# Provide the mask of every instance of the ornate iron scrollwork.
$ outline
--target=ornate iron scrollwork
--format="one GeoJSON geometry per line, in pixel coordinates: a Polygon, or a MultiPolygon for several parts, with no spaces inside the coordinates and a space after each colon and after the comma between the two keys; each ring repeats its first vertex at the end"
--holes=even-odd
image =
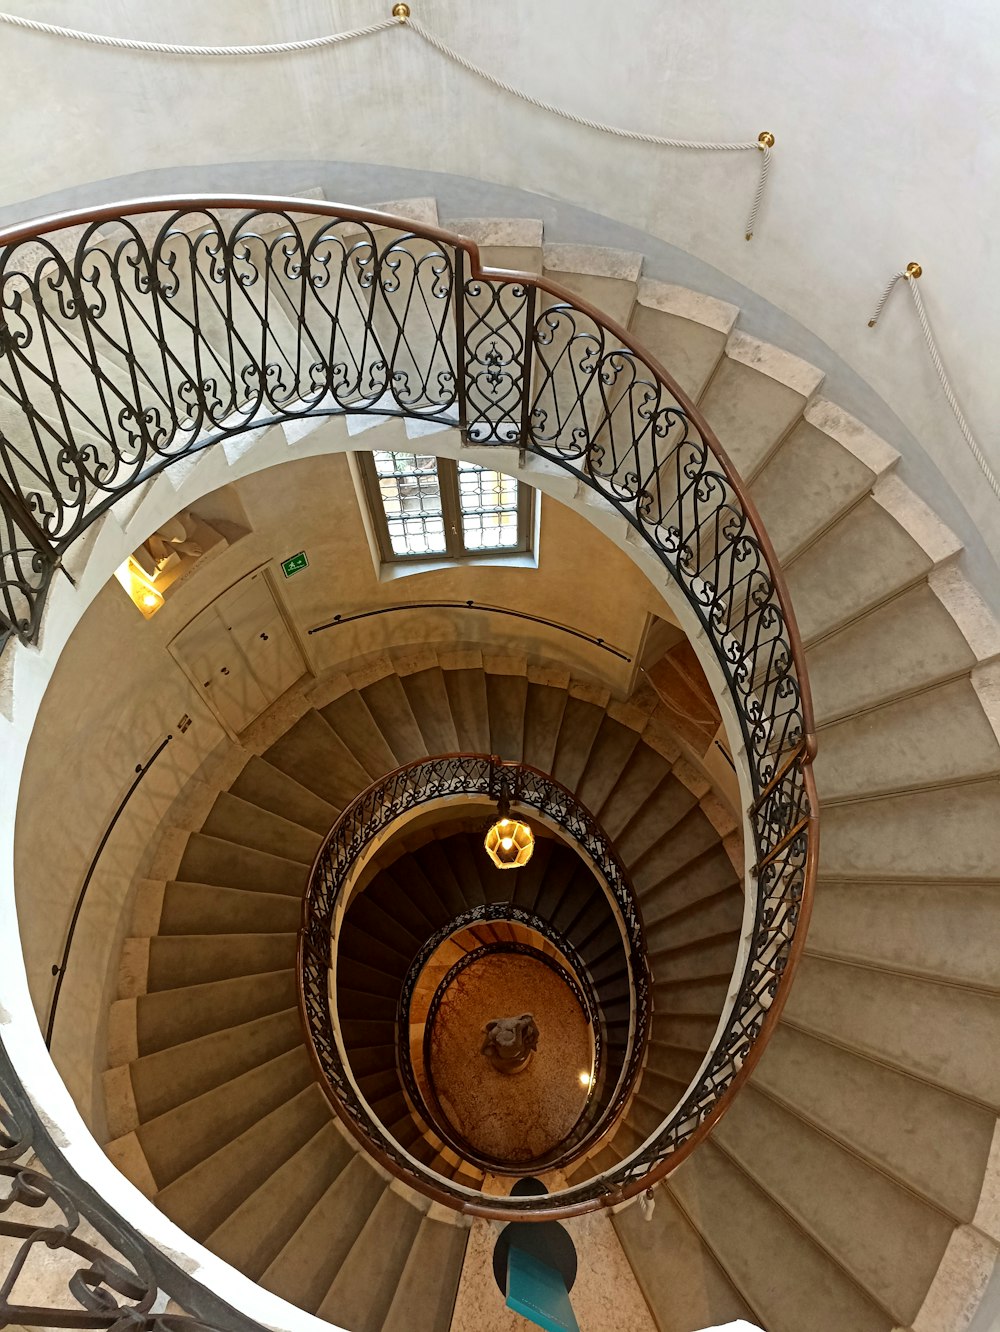
{"type": "Polygon", "coordinates": [[[104,1218],[86,1215],[84,1206],[71,1190],[32,1163],[32,1125],[23,1105],[17,1113],[18,1098],[0,1093],[0,1236],[14,1243],[2,1246],[4,1258],[0,1265],[0,1325],[104,1329],[110,1332],[213,1332],[209,1325],[187,1316],[152,1312],[161,1294],[143,1249],[104,1218]]]}

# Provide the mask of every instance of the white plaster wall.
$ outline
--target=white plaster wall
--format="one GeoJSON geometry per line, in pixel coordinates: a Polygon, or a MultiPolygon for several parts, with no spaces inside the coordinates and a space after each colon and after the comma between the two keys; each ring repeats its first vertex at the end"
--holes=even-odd
{"type": "MultiPolygon", "coordinates": [[[[754,5],[637,0],[618,10],[593,0],[510,0],[501,7],[455,0],[416,0],[415,13],[452,45],[533,94],[584,115],[662,134],[700,139],[751,140],[765,127],[778,135],[769,195],[753,245],[743,242],[743,222],[758,166],[756,154],[686,153],[622,142],[560,121],[499,94],[426,47],[413,32],[398,29],[318,52],[251,60],[204,60],[109,51],[3,27],[0,36],[5,83],[5,128],[0,203],[19,204],[78,185],[150,169],[245,162],[328,161],[404,166],[515,186],[615,217],[708,263],[804,324],[876,389],[914,434],[978,525],[1000,550],[1000,508],[981,479],[933,379],[905,291],[899,292],[876,333],[865,323],[886,276],[913,257],[924,264],[923,291],[968,414],[1000,466],[994,428],[1000,395],[992,364],[999,331],[993,229],[1000,202],[1000,117],[996,115],[1000,9],[990,1],[852,0],[819,10],[790,0],[760,0],[754,5]]],[[[94,31],[192,43],[267,42],[340,30],[387,16],[390,0],[300,0],[299,4],[129,0],[17,0],[17,12],[94,31]]]]}

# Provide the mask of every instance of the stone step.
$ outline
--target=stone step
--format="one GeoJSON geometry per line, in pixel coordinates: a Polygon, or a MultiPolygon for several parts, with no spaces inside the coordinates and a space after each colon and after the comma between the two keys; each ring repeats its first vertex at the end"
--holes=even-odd
{"type": "Polygon", "coordinates": [[[132,1001],[118,1001],[134,1010],[131,1014],[136,1036],[137,1055],[147,1055],[218,1030],[223,1030],[294,1006],[297,988],[294,970],[288,969],[148,993],[132,1001]]]}
{"type": "Polygon", "coordinates": [[[260,1285],[311,1313],[317,1311],[385,1188],[385,1181],[363,1157],[356,1153],[336,1176],[299,1226],[260,1277],[260,1285]]]}
{"type": "Polygon", "coordinates": [[[160,1191],[155,1200],[162,1211],[195,1238],[204,1241],[259,1190],[263,1196],[272,1175],[331,1121],[331,1111],[317,1083],[308,1079],[236,1137],[200,1161],[160,1191]]]}
{"type": "Polygon", "coordinates": [[[881,1063],[781,1022],[754,1074],[753,1085],[957,1220],[966,1222],[974,1216],[993,1137],[995,1115],[990,1111],[881,1063]],[[941,1139],[941,1123],[952,1126],[947,1139],[941,1139]]]}
{"type": "Polygon", "coordinates": [[[140,1125],[137,1134],[151,1172],[159,1188],[165,1187],[247,1131],[284,1101],[291,1098],[313,1081],[312,1068],[304,1048],[300,1043],[281,1055],[140,1125]]]}
{"type": "Polygon", "coordinates": [[[272,1172],[261,1187],[244,1200],[207,1239],[205,1246],[256,1281],[296,1233],[332,1182],[355,1156],[355,1149],[334,1123],[328,1121],[279,1167],[272,1172]]]}
{"type": "Polygon", "coordinates": [[[218,797],[208,817],[202,826],[202,832],[210,836],[229,841],[237,841],[247,847],[310,866],[322,840],[320,835],[301,825],[227,792],[222,792],[218,797]]]}
{"type": "Polygon", "coordinates": [[[695,1227],[727,1277],[754,1312],[753,1321],[776,1332],[845,1332],[892,1332],[895,1323],[890,1313],[872,1300],[840,1265],[720,1149],[709,1139],[676,1170],[666,1187],[695,1227]],[[774,1262],[775,1252],[781,1255],[780,1272],[774,1262]]]}
{"type": "Polygon", "coordinates": [[[298,1007],[296,1006],[202,1036],[134,1060],[128,1067],[139,1123],[151,1120],[290,1051],[301,1045],[302,1035],[298,1007]]]}
{"type": "Polygon", "coordinates": [[[435,1217],[432,1213],[423,1216],[402,1270],[398,1275],[390,1306],[381,1326],[381,1332],[449,1332],[469,1234],[467,1226],[435,1217]]]}
{"type": "Polygon", "coordinates": [[[191,987],[241,977],[256,976],[292,968],[295,962],[297,936],[293,933],[271,934],[225,934],[174,936],[159,936],[148,941],[148,972],[142,993],[191,987]]]}
{"type": "Polygon", "coordinates": [[[398,1283],[421,1225],[423,1213],[392,1188],[384,1190],[346,1256],[317,1312],[318,1316],[334,1324],[351,1328],[353,1332],[380,1332],[391,1307],[398,1283]]]}
{"type": "Polygon", "coordinates": [[[175,878],[180,881],[243,889],[257,889],[263,892],[301,898],[308,874],[308,865],[203,833],[193,833],[189,837],[175,878]]]}
{"type": "Polygon", "coordinates": [[[301,914],[301,903],[295,897],[280,893],[258,892],[201,883],[171,882],[165,886],[158,936],[224,934],[285,934],[298,930],[301,914]]]}
{"type": "Polygon", "coordinates": [[[322,836],[328,831],[338,816],[338,810],[258,755],[253,755],[231,786],[230,793],[322,836]]]}
{"type": "Polygon", "coordinates": [[[901,1327],[913,1323],[953,1228],[949,1218],[751,1087],[746,1089],[714,1129],[713,1141],[776,1202],[877,1302],[888,1309],[901,1327]]]}

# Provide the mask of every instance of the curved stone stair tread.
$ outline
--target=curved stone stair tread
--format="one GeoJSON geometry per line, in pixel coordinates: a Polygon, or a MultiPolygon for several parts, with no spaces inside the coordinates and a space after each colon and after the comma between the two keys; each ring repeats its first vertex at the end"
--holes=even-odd
{"type": "Polygon", "coordinates": [[[392,1301],[381,1328],[381,1332],[449,1332],[469,1234],[468,1227],[428,1215],[423,1216],[403,1268],[398,1277],[392,1301]]]}
{"type": "Polygon", "coordinates": [[[853,1280],[794,1219],[709,1139],[675,1171],[666,1188],[696,1227],[710,1251],[753,1312],[753,1321],[773,1332],[846,1332],[894,1332],[896,1321],[853,1280]]]}
{"type": "Polygon", "coordinates": [[[260,1276],[260,1284],[272,1292],[309,1311],[316,1311],[322,1303],[369,1216],[386,1188],[386,1182],[360,1153],[355,1152],[327,1186],[304,1220],[288,1239],[260,1276]]]}
{"type": "Polygon", "coordinates": [[[322,836],[293,821],[234,795],[230,792],[221,792],[201,829],[207,835],[229,841],[239,841],[249,848],[310,866],[322,841],[322,836]]]}
{"type": "Polygon", "coordinates": [[[950,1218],[750,1086],[720,1121],[713,1134],[713,1141],[757,1183],[764,1183],[770,1197],[780,1204],[853,1278],[904,1327],[915,1318],[954,1226],[950,1218]]]}
{"type": "Polygon", "coordinates": [[[307,880],[309,865],[196,831],[189,836],[176,876],[179,880],[242,889],[260,889],[266,892],[301,898],[307,880]]]}
{"type": "Polygon", "coordinates": [[[381,732],[391,744],[398,767],[425,757],[427,753],[422,735],[414,715],[402,681],[398,675],[391,673],[365,686],[360,691],[368,709],[381,732]]]}
{"type": "Polygon", "coordinates": [[[1000,895],[991,883],[955,880],[921,881],[821,878],[817,887],[806,950],[810,954],[887,970],[994,991],[997,982],[995,941],[1000,937],[1000,895]]]}
{"type": "Polygon", "coordinates": [[[337,809],[258,755],[252,755],[228,790],[230,794],[312,832],[322,838],[339,816],[337,809]]]}
{"type": "Polygon", "coordinates": [[[703,392],[699,404],[740,476],[752,480],[778,443],[800,418],[807,403],[822,382],[822,373],[795,357],[770,347],[738,330],[731,334],[724,353],[703,392]]]}
{"type": "Polygon", "coordinates": [[[832,436],[803,417],[792,428],[753,478],[749,488],[780,561],[787,561],[832,526],[852,507],[866,496],[889,461],[869,466],[832,436]],[[797,495],[797,504],[786,503],[789,492],[797,495]]]}
{"type": "Polygon", "coordinates": [[[907,1073],[782,1022],[756,1070],[751,1085],[783,1105],[793,1108],[796,1114],[934,1204],[959,1222],[971,1220],[976,1210],[983,1174],[990,1152],[996,1116],[992,1111],[907,1073]],[[951,1126],[947,1138],[940,1134],[943,1121],[951,1126]],[[953,1150],[956,1141],[962,1144],[961,1152],[953,1150]]]}
{"type": "Polygon", "coordinates": [[[626,1207],[612,1216],[615,1230],[626,1251],[646,1301],[655,1314],[659,1332],[690,1332],[694,1329],[722,1325],[741,1319],[756,1322],[756,1317],[725,1272],[706,1249],[700,1235],[669,1191],[658,1188],[653,1217],[647,1222],[637,1206],[626,1207]]]}
{"type": "Polygon", "coordinates": [[[295,1047],[264,1064],[260,1064],[228,1082],[204,1092],[179,1106],[139,1125],[136,1132],[152,1175],[160,1189],[171,1183],[252,1127],[256,1122],[311,1083],[314,1075],[306,1052],[300,1041],[295,1047]]]}
{"type": "Polygon", "coordinates": [[[249,1072],[261,1063],[267,1063],[302,1044],[297,1005],[292,1007],[202,1036],[136,1059],[128,1067],[135,1105],[140,1122],[147,1122],[210,1090],[249,1072]]]}
{"type": "Polygon", "coordinates": [[[295,967],[297,934],[252,934],[158,935],[144,942],[148,945],[148,970],[146,976],[146,991],[173,990],[242,977],[255,976],[295,967]]]}
{"type": "Polygon", "coordinates": [[[136,1055],[148,1055],[192,1039],[242,1024],[255,1018],[295,1006],[297,991],[295,970],[290,969],[220,980],[177,989],[151,991],[131,1001],[122,999],[119,1004],[135,1004],[136,1055]]]}
{"type": "MultiPolygon", "coordinates": [[[[982,780],[973,784],[953,753],[931,753],[950,786],[868,798],[824,810],[821,876],[810,949],[846,950],[848,940],[828,941],[823,890],[862,902],[871,882],[868,939],[884,920],[876,955],[850,955],[869,966],[852,968],[848,987],[816,969],[837,961],[807,956],[801,977],[813,970],[814,1002],[800,976],[784,1022],[754,1078],[799,1117],[812,1113],[818,1126],[852,1150],[862,1151],[890,1178],[900,1179],[960,1217],[969,1216],[988,1143],[994,1087],[946,1063],[946,1034],[969,1013],[964,995],[932,1004],[943,1037],[939,1063],[922,1061],[913,1037],[859,1053],[848,1005],[844,1030],[834,1000],[860,976],[868,990],[867,1016],[880,1012],[891,1029],[895,984],[915,982],[903,973],[932,970],[937,980],[982,985],[986,958],[967,976],[959,943],[946,947],[948,913],[940,894],[979,902],[977,919],[987,927],[993,915],[982,880],[1000,860],[993,734],[966,681],[978,659],[927,578],[936,562],[870,493],[872,481],[894,463],[889,451],[843,438],[829,421],[829,404],[808,403],[818,384],[796,364],[775,368],[732,332],[732,317],[693,294],[640,280],[632,326],[679,371],[683,340],[698,336],[684,374],[750,481],[777,547],[790,558],[788,580],[808,650],[817,717],[830,734],[841,721],[845,762],[851,753],[846,736],[865,740],[864,709],[885,708],[897,736],[880,783],[897,782],[900,770],[919,771],[919,709],[901,706],[908,694],[956,681],[982,780]],[[851,1094],[821,1105],[809,1102],[807,1080],[770,1073],[794,1042],[821,1047],[820,1061],[853,1067],[851,1094]],[[918,1104],[923,1142],[940,1144],[932,1173],[905,1158],[906,1130],[893,1131],[918,1104]],[[897,1109],[867,1141],[851,1097],[878,1106],[893,1084],[897,1109]],[[894,932],[894,893],[915,886],[904,936],[894,932]],[[793,1014],[800,985],[818,1021],[807,1029],[793,1014]],[[796,476],[810,504],[783,504],[783,490],[796,476]],[[933,1077],[935,1068],[960,1086],[947,1091],[933,1077]],[[953,1116],[963,1117],[964,1132],[949,1132],[953,1116]],[[886,981],[876,1000],[872,986],[880,975],[886,981]]],[[[682,1165],[660,1196],[654,1227],[672,1190],[683,1205],[671,1224],[676,1234],[687,1234],[691,1262],[679,1265],[672,1302],[650,1298],[662,1327],[678,1331],[739,1316],[751,1316],[774,1332],[863,1332],[892,1326],[886,1314],[779,1208],[709,1145],[682,1165]],[[731,1290],[719,1262],[747,1297],[701,1310],[696,1300],[717,1278],[682,1280],[684,1271],[715,1274],[731,1290]],[[738,1179],[756,1220],[740,1227],[741,1207],[713,1204],[722,1194],[706,1182],[713,1170],[716,1178],[738,1179]],[[776,1247],[796,1272],[783,1282],[764,1280],[776,1247]],[[692,1300],[690,1319],[674,1317],[684,1300],[692,1300]]],[[[482,670],[445,670],[445,684],[462,747],[484,751],[485,682],[482,670]]],[[[544,727],[531,719],[570,706],[568,695],[528,679],[522,744],[526,760],[545,753],[544,727]]],[[[969,999],[980,1029],[994,1040],[989,995],[969,999]]],[[[647,1233],[634,1206],[615,1218],[620,1234],[647,1233]]],[[[563,770],[585,771],[587,758],[565,744],[563,770]]],[[[618,816],[612,791],[607,814],[609,833],[618,816]]]]}
{"type": "Polygon", "coordinates": [[[252,1125],[159,1191],[154,1198],[158,1206],[189,1233],[204,1242],[259,1189],[265,1186],[271,1174],[326,1126],[331,1124],[330,1108],[319,1086],[313,1080],[282,1101],[252,1125]]]}
{"type": "Polygon", "coordinates": [[[354,1332],[379,1332],[393,1300],[395,1289],[422,1222],[422,1212],[389,1186],[384,1189],[346,1256],[317,1311],[318,1316],[354,1332]]]}
{"type": "Polygon", "coordinates": [[[807,647],[922,580],[933,569],[933,561],[907,531],[870,495],[785,567],[786,578],[803,640],[807,647]]]}
{"type": "Polygon", "coordinates": [[[165,885],[158,936],[219,933],[266,934],[292,933],[298,928],[301,911],[299,899],[283,893],[259,892],[211,884],[171,881],[165,885]]]}
{"type": "Polygon", "coordinates": [[[926,581],[907,589],[810,647],[808,662],[817,722],[821,725],[912,694],[931,685],[968,674],[976,664],[976,657],[954,619],[926,581]]]}
{"type": "Polygon", "coordinates": [[[313,1135],[268,1175],[258,1189],[251,1193],[205,1240],[206,1247],[256,1280],[275,1259],[291,1235],[295,1233],[335,1178],[355,1154],[355,1149],[332,1120],[328,1119],[313,1135]]]}
{"type": "Polygon", "coordinates": [[[785,1010],[785,1019],[796,1028],[831,1041],[995,1110],[1000,1109],[1000,1062],[979,1058],[978,1051],[1000,1049],[1000,1006],[993,995],[953,986],[810,956],[804,958],[785,1010]],[[963,1031],[966,1041],[955,1042],[954,1031],[963,1031]]]}
{"type": "Polygon", "coordinates": [[[1000,787],[995,779],[985,778],[973,782],[834,805],[824,811],[820,874],[838,878],[919,879],[930,881],[992,878],[992,869],[1000,863],[1000,787]]]}
{"type": "MultiPolygon", "coordinates": [[[[398,765],[398,760],[374,720],[361,693],[356,689],[351,688],[319,710],[329,726],[358,758],[373,781],[398,765]]],[[[329,820],[328,829],[334,820],[329,820]]]]}
{"type": "Polygon", "coordinates": [[[932,786],[946,786],[978,777],[995,776],[1000,770],[1000,745],[991,730],[980,725],[983,716],[981,702],[968,676],[925,689],[919,694],[883,704],[873,709],[819,729],[820,752],[815,765],[817,785],[822,791],[826,808],[838,800],[855,800],[865,796],[932,786]],[[961,746],[954,743],[956,730],[964,737],[961,746]]]}
{"type": "Polygon", "coordinates": [[[451,716],[443,671],[435,665],[403,676],[402,683],[413,714],[421,733],[425,749],[428,754],[457,752],[460,748],[456,728],[451,716]]]}
{"type": "Polygon", "coordinates": [[[490,738],[485,674],[481,668],[467,667],[445,670],[444,677],[451,713],[462,752],[489,752],[490,738]]]}

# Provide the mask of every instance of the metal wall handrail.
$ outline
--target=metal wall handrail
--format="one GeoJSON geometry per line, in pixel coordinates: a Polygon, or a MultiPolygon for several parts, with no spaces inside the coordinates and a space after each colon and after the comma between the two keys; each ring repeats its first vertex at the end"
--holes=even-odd
{"type": "Polygon", "coordinates": [[[497,614],[538,624],[564,632],[615,656],[627,664],[631,664],[633,658],[621,649],[607,642],[603,637],[591,635],[574,627],[552,619],[516,609],[466,599],[462,600],[424,600],[381,606],[371,610],[337,615],[330,620],[309,629],[308,633],[312,635],[356,621],[399,612],[438,609],[473,610],[497,614]]]}
{"type": "Polygon", "coordinates": [[[76,898],[61,956],[60,962],[52,965],[52,975],[56,977],[47,1021],[45,1035],[46,1048],[51,1048],[54,1027],[59,1000],[78,923],[86,896],[101,856],[113,832],[133,795],[148,772],[173,739],[173,734],[167,734],[145,762],[136,765],[134,777],[106,827],[91,860],[76,898]]]}
{"type": "Polygon", "coordinates": [[[701,1140],[753,1066],[780,1012],[803,945],[818,861],[817,801],[811,768],[817,742],[803,647],[779,563],[752,499],[708,423],[663,366],[614,321],[544,276],[483,268],[476,244],[461,236],[376,212],[294,199],[192,196],[141,201],[64,214],[0,232],[0,631],[31,642],[58,558],[116,501],[176,461],[248,429],[319,415],[396,415],[458,428],[468,445],[511,447],[567,472],[623,516],[672,577],[710,647],[739,725],[751,798],[747,816],[756,855],[755,920],[747,962],[729,1023],[685,1104],[688,1127],[660,1135],[620,1168],[609,1198],[634,1195],[636,1184],[670,1168],[701,1140]]]}

